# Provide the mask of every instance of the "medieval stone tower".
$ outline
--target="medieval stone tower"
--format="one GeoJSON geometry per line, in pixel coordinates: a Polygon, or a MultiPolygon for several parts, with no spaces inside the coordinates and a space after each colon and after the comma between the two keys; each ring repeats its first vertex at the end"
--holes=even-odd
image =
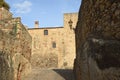
{"type": "Polygon", "coordinates": [[[78,13],[65,13],[64,16],[64,26],[60,27],[51,27],[39,28],[39,23],[37,20],[35,23],[35,28],[29,28],[28,30],[30,34],[32,37],[32,58],[31,60],[33,67],[46,68],[73,68],[73,64],[75,56],[75,34],[74,32],[76,25],[78,17],[78,13]]]}

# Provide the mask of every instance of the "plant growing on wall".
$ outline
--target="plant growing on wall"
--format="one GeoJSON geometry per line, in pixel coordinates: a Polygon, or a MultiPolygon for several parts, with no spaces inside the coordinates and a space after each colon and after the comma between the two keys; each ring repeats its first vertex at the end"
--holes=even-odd
{"type": "Polygon", "coordinates": [[[18,23],[14,24],[13,31],[14,35],[16,35],[17,31],[17,24],[18,23]]]}
{"type": "Polygon", "coordinates": [[[3,7],[8,10],[10,9],[9,3],[8,5],[4,0],[0,0],[0,8],[3,7]]]}

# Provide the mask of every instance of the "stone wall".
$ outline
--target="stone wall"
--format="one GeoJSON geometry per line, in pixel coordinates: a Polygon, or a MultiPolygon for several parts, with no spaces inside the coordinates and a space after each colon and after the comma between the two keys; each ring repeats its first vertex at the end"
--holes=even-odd
{"type": "Polygon", "coordinates": [[[64,67],[67,68],[73,68],[74,61],[76,53],[75,37],[75,33],[74,30],[75,30],[78,18],[78,13],[65,13],[64,16],[64,35],[65,49],[64,47],[65,51],[65,55],[64,53],[62,54],[63,56],[62,55],[64,67]],[[70,24],[70,20],[72,23],[73,24],[70,24]]]}
{"type": "Polygon", "coordinates": [[[23,76],[27,75],[29,72],[31,67],[30,65],[31,49],[31,45],[32,41],[31,37],[28,32],[27,30],[21,22],[20,18],[10,18],[12,19],[8,18],[10,19],[5,19],[0,21],[0,64],[1,62],[0,70],[1,74],[0,72],[0,80],[21,80],[23,76]]]}
{"type": "Polygon", "coordinates": [[[0,7],[0,20],[6,19],[10,18],[8,19],[12,18],[12,13],[7,10],[3,7],[0,7]]]}
{"type": "Polygon", "coordinates": [[[81,6],[79,13],[79,17],[76,29],[76,43],[77,51],[74,68],[76,79],[77,80],[119,80],[120,78],[120,64],[119,66],[120,61],[119,56],[120,58],[120,1],[118,0],[83,0],[81,6]]]}
{"type": "Polygon", "coordinates": [[[61,27],[57,28],[37,28],[29,29],[29,33],[31,34],[32,38],[32,56],[31,61],[32,59],[32,65],[33,67],[46,68],[57,68],[58,66],[58,62],[59,64],[58,60],[58,56],[63,52],[63,48],[64,44],[60,44],[62,43],[62,39],[64,38],[60,37],[63,35],[63,31],[62,33],[63,28],[61,27]],[[48,33],[46,36],[44,33],[45,30],[49,31],[48,32],[48,33]],[[53,43],[57,44],[56,45],[56,47],[53,47],[53,43]]]}
{"type": "MultiPolygon", "coordinates": [[[[74,31],[75,29],[78,16],[78,13],[65,13],[64,16],[64,27],[54,27],[40,28],[38,27],[39,25],[35,26],[35,28],[29,28],[28,30],[30,34],[32,37],[32,64],[34,67],[45,68],[73,68],[74,61],[75,55],[75,35],[74,31]],[[46,30],[48,31],[48,35],[44,35],[44,31],[46,30]],[[71,19],[72,23],[71,27],[70,28],[69,22],[71,19]],[[56,43],[56,48],[53,48],[53,43],[56,43]]],[[[34,24],[36,25],[36,23],[34,24]]]]}

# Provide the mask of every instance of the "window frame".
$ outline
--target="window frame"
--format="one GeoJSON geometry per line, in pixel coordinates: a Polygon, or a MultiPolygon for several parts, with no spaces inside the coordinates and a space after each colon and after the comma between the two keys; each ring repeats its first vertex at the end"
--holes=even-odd
{"type": "Polygon", "coordinates": [[[48,30],[44,30],[44,35],[48,35],[48,30]]]}

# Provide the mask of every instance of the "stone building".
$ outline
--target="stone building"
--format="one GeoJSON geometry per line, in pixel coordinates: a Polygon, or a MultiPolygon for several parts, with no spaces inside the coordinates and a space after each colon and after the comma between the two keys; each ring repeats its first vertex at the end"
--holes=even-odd
{"type": "Polygon", "coordinates": [[[39,28],[39,23],[37,20],[35,23],[35,27],[33,28],[29,28],[28,30],[30,34],[32,37],[32,64],[34,67],[45,68],[71,68],[73,67],[73,63],[75,56],[75,35],[74,31],[76,26],[78,15],[78,13],[65,13],[64,16],[64,26],[58,27],[51,27],[39,28]]]}

